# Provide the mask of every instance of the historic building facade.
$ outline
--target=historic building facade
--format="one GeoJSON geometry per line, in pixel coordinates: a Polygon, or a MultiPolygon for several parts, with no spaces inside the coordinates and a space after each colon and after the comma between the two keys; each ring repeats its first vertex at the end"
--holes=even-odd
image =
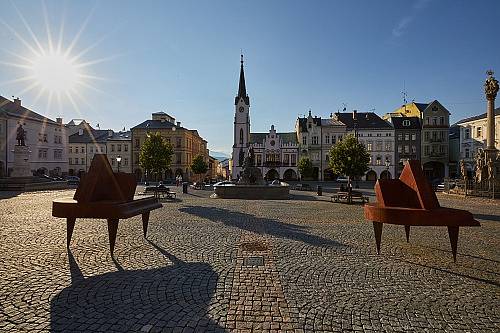
{"type": "MultiPolygon", "coordinates": [[[[472,176],[472,172],[474,168],[474,158],[480,148],[486,148],[487,132],[487,114],[485,113],[480,115],[467,118],[461,120],[456,123],[459,133],[459,143],[460,159],[465,161],[469,176],[472,176]]],[[[500,107],[495,110],[495,147],[500,150],[500,107]]]]}
{"type": "Polygon", "coordinates": [[[306,157],[310,159],[313,165],[313,178],[319,180],[334,180],[337,176],[332,173],[329,167],[329,151],[333,145],[341,141],[346,132],[346,125],[333,117],[332,113],[328,119],[323,119],[320,117],[313,117],[310,110],[307,117],[301,117],[297,118],[295,126],[296,134],[299,147],[299,153],[300,157],[306,157]]]}
{"type": "Polygon", "coordinates": [[[405,162],[409,160],[421,160],[421,127],[420,118],[416,117],[391,117],[387,120],[393,125],[395,142],[395,176],[399,177],[403,169],[405,162]]]}
{"type": "Polygon", "coordinates": [[[369,169],[364,176],[363,180],[374,181],[378,179],[382,179],[393,178],[395,173],[395,158],[394,149],[395,145],[394,130],[390,122],[384,120],[373,112],[357,112],[355,109],[352,113],[340,112],[334,114],[334,119],[338,120],[345,124],[347,132],[355,136],[366,148],[370,156],[369,169]]]}
{"type": "Polygon", "coordinates": [[[263,176],[268,180],[279,179],[290,180],[297,179],[298,175],[297,167],[298,155],[298,146],[296,136],[294,132],[288,133],[277,133],[273,124],[268,133],[250,133],[250,101],[246,91],[246,85],[244,76],[243,59],[241,55],[241,63],[238,92],[235,98],[235,108],[232,159],[233,164],[231,178],[234,180],[238,179],[242,170],[244,158],[250,146],[254,148],[256,166],[261,168],[263,176]]]}
{"type": "Polygon", "coordinates": [[[440,103],[436,99],[429,104],[412,102],[404,105],[386,116],[419,117],[422,126],[421,137],[421,163],[426,177],[431,180],[437,179],[441,179],[449,176],[449,118],[450,112],[440,103]]]}
{"type": "Polygon", "coordinates": [[[152,114],[152,119],[145,121],[138,125],[131,128],[132,150],[132,169],[138,180],[146,179],[145,170],[143,170],[139,163],[139,156],[141,148],[149,132],[159,132],[163,138],[172,144],[174,152],[170,169],[166,170],[164,175],[160,178],[166,180],[171,180],[180,175],[188,182],[194,175],[191,170],[190,166],[194,157],[199,154],[203,155],[205,160],[208,164],[208,158],[207,141],[202,138],[196,130],[192,130],[181,126],[181,122],[176,122],[173,117],[164,112],[157,112],[152,114]]]}
{"type": "Polygon", "coordinates": [[[13,151],[16,144],[16,135],[17,129],[21,124],[25,132],[25,144],[30,148],[30,163],[31,169],[34,174],[46,174],[50,176],[65,176],[68,172],[67,141],[66,129],[62,122],[62,118],[58,118],[54,121],[22,106],[21,100],[17,98],[12,101],[0,96],[0,134],[2,138],[0,141],[1,156],[0,161],[1,175],[8,176],[11,174],[14,164],[14,156],[13,151]]]}

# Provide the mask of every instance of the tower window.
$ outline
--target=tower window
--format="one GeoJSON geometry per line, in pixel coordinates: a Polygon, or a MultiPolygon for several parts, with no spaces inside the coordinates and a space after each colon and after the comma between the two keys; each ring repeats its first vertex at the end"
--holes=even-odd
{"type": "Polygon", "coordinates": [[[243,144],[243,129],[240,129],[240,144],[243,144]]]}

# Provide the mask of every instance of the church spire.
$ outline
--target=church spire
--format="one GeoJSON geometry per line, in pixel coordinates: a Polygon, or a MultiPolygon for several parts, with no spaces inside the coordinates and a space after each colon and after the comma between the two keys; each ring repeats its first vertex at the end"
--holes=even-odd
{"type": "Polygon", "coordinates": [[[240,59],[241,64],[239,82],[238,94],[235,99],[235,105],[237,104],[240,98],[244,99],[246,105],[249,105],[249,98],[246,92],[246,87],[244,73],[244,69],[243,62],[244,64],[243,58],[243,54],[241,54],[241,61],[240,59]]]}

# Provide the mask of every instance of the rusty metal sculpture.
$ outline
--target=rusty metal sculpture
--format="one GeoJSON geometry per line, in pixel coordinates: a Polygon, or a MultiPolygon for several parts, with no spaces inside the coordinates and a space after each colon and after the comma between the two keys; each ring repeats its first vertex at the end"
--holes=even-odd
{"type": "Polygon", "coordinates": [[[81,181],[75,193],[73,198],[65,198],[54,200],[52,210],[53,217],[67,218],[67,247],[69,247],[75,223],[76,218],[84,218],[107,219],[110,248],[111,255],[113,255],[119,220],[142,214],[143,231],[146,238],[150,212],[162,206],[155,197],[144,197],[140,198],[134,197],[136,186],[135,175],[126,173],[114,173],[105,154],[95,154],[88,173],[81,181]]]}
{"type": "Polygon", "coordinates": [[[382,227],[384,223],[404,225],[405,227],[407,241],[409,241],[410,226],[447,226],[454,260],[456,260],[459,227],[466,226],[480,226],[479,222],[475,220],[470,212],[463,210],[441,207],[433,190],[423,173],[419,161],[413,160],[406,164],[399,179],[390,180],[378,180],[375,187],[377,202],[365,204],[364,208],[365,218],[373,222],[374,231],[376,240],[377,253],[380,254],[382,227]]]}

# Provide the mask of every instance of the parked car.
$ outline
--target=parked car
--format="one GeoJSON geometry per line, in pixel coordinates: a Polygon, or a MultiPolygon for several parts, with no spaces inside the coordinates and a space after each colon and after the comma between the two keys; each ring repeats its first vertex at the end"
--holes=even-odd
{"type": "Polygon", "coordinates": [[[348,181],[348,177],[344,176],[341,176],[337,177],[336,181],[338,182],[347,183],[348,181]]]}
{"type": "Polygon", "coordinates": [[[307,191],[311,191],[312,189],[312,188],[309,184],[305,183],[298,183],[300,184],[296,184],[294,188],[296,190],[307,191]]]}
{"type": "Polygon", "coordinates": [[[55,179],[45,174],[38,175],[40,176],[38,177],[42,178],[52,181],[56,180],[55,179]]]}
{"type": "Polygon", "coordinates": [[[67,180],[68,185],[79,185],[80,179],[79,177],[75,176],[69,176],[68,175],[67,180]]]}
{"type": "Polygon", "coordinates": [[[222,186],[227,185],[234,184],[233,182],[229,181],[221,181],[219,182],[218,182],[212,185],[215,187],[216,186],[222,186]]]}

